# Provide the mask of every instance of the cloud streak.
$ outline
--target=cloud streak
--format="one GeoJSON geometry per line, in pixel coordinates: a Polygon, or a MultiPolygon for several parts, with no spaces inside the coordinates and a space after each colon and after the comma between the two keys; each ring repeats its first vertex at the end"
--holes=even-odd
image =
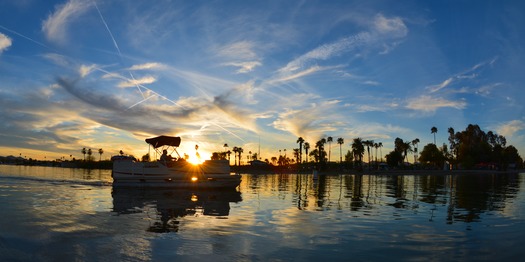
{"type": "Polygon", "coordinates": [[[317,62],[321,61],[325,61],[363,47],[373,47],[379,44],[383,44],[389,41],[398,40],[405,37],[408,33],[408,29],[401,18],[397,17],[388,18],[378,13],[372,20],[369,30],[358,33],[357,34],[342,38],[335,42],[324,44],[306,53],[291,61],[284,67],[278,70],[284,79],[291,75],[301,71],[305,72],[305,68],[315,68],[317,62]]]}
{"type": "Polygon", "coordinates": [[[506,137],[511,137],[515,136],[515,134],[523,130],[525,130],[525,122],[521,120],[513,120],[502,124],[495,129],[497,133],[506,137]]]}
{"type": "Polygon", "coordinates": [[[146,84],[151,84],[155,82],[156,82],[157,79],[155,77],[151,76],[146,76],[138,79],[132,78],[134,79],[129,79],[126,81],[120,82],[117,86],[121,88],[127,88],[131,87],[142,86],[146,84]]]}
{"type": "Polygon", "coordinates": [[[68,24],[76,19],[81,15],[87,11],[91,7],[90,3],[86,1],[76,0],[70,0],[66,3],[55,7],[55,12],[49,15],[47,19],[42,23],[42,30],[45,34],[48,40],[53,42],[60,43],[64,43],[67,38],[67,32],[68,24]]]}
{"type": "Polygon", "coordinates": [[[428,113],[435,113],[438,109],[442,108],[446,108],[448,107],[458,109],[464,109],[467,104],[465,101],[456,101],[448,100],[444,98],[436,98],[424,95],[419,97],[410,99],[407,102],[406,108],[413,110],[420,111],[428,113]]]}
{"type": "Polygon", "coordinates": [[[439,91],[460,81],[465,80],[469,80],[474,79],[478,76],[478,72],[482,70],[485,66],[489,65],[493,65],[497,59],[497,58],[490,59],[492,60],[482,62],[477,64],[465,71],[451,76],[439,84],[427,86],[426,88],[430,93],[434,93],[439,91]]]}

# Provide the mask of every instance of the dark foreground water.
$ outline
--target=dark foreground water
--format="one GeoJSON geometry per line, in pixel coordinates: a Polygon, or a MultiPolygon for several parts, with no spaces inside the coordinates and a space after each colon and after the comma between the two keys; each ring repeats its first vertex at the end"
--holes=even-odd
{"type": "Polygon", "coordinates": [[[173,190],[114,190],[111,184],[110,170],[81,170],[43,167],[0,166],[0,261],[267,261],[519,261],[525,254],[525,174],[427,175],[353,175],[321,176],[317,181],[310,175],[243,175],[243,180],[238,192],[173,190]]]}

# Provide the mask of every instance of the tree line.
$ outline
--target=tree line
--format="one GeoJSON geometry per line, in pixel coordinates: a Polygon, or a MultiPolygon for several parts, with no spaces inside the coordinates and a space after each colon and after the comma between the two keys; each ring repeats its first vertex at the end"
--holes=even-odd
{"type": "MultiPolygon", "coordinates": [[[[274,156],[263,161],[274,166],[303,165],[316,165],[316,168],[323,169],[328,165],[332,166],[338,161],[332,161],[332,143],[338,143],[339,167],[351,168],[361,170],[365,168],[364,156],[367,155],[368,162],[365,166],[369,169],[378,169],[385,166],[397,168],[405,168],[409,165],[416,165],[422,168],[431,168],[440,169],[446,166],[455,169],[495,169],[504,170],[508,168],[523,168],[523,160],[514,146],[506,144],[506,140],[504,136],[499,135],[492,131],[485,132],[477,125],[469,124],[464,131],[456,132],[451,126],[448,130],[449,136],[448,145],[444,142],[442,146],[437,146],[436,139],[437,127],[431,127],[430,132],[434,138],[434,143],[430,143],[424,146],[423,150],[419,151],[420,138],[405,140],[398,137],[394,141],[394,149],[385,156],[386,161],[384,161],[382,151],[383,143],[372,140],[365,140],[359,137],[351,139],[350,148],[343,156],[343,145],[346,141],[342,137],[335,139],[330,136],[321,139],[311,144],[302,137],[298,137],[296,141],[298,147],[293,149],[291,156],[287,156],[285,148],[283,155],[279,149],[279,157],[274,156]],[[409,154],[413,154],[413,163],[409,164],[409,154]]],[[[212,159],[229,159],[232,153],[228,148],[228,144],[223,144],[226,150],[222,152],[216,152],[212,153],[212,159]]],[[[233,152],[235,159],[234,165],[241,165],[241,157],[244,150],[240,147],[234,147],[233,152]]],[[[257,154],[250,151],[247,157],[248,161],[259,160],[257,154]]]]}

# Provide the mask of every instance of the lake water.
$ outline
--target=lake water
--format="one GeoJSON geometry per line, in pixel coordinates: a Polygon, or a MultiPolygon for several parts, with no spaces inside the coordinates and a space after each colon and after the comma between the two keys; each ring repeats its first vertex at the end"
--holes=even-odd
{"type": "Polygon", "coordinates": [[[321,176],[315,181],[312,175],[297,174],[243,175],[238,192],[212,191],[114,189],[111,185],[111,171],[0,165],[0,261],[266,261],[508,261],[518,261],[525,253],[525,174],[391,175],[345,175],[321,176]]]}

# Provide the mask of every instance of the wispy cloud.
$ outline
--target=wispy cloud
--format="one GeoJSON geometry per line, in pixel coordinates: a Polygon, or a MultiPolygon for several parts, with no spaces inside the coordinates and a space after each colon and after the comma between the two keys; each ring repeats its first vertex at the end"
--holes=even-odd
{"type": "Polygon", "coordinates": [[[514,135],[522,130],[525,130],[525,122],[521,120],[514,120],[501,124],[495,129],[497,133],[506,137],[513,137],[514,135]]]}
{"type": "Polygon", "coordinates": [[[436,92],[446,87],[451,83],[453,82],[456,77],[451,77],[440,83],[440,84],[428,86],[427,88],[431,93],[436,92]]]}
{"type": "Polygon", "coordinates": [[[459,109],[464,109],[467,104],[464,100],[456,101],[448,100],[444,98],[436,98],[424,95],[419,97],[408,100],[406,107],[408,109],[420,111],[428,113],[433,113],[440,108],[447,108],[447,107],[459,109]]]}
{"type": "Polygon", "coordinates": [[[77,18],[88,10],[92,6],[90,2],[86,1],[78,0],[69,0],[68,2],[62,5],[56,6],[55,11],[43,22],[42,26],[42,30],[45,34],[48,40],[58,43],[62,43],[66,40],[66,36],[68,24],[70,22],[77,18]]]}
{"type": "Polygon", "coordinates": [[[217,55],[220,56],[225,57],[236,60],[251,60],[258,59],[256,52],[254,51],[255,43],[251,41],[242,41],[233,43],[220,47],[217,51],[217,55]]]}
{"type": "MultiPolygon", "coordinates": [[[[378,13],[373,19],[369,29],[347,37],[342,38],[335,42],[324,44],[306,53],[291,61],[284,67],[277,71],[284,77],[288,75],[296,74],[297,71],[303,71],[307,68],[312,68],[319,61],[325,61],[352,51],[359,47],[372,47],[379,43],[384,49],[386,44],[391,50],[394,46],[385,43],[392,40],[395,41],[404,37],[408,34],[408,29],[401,18],[397,17],[388,18],[378,13]]],[[[386,51],[382,53],[387,53],[386,51]]]]}
{"type": "Polygon", "coordinates": [[[498,58],[493,58],[493,59],[479,63],[468,69],[463,72],[453,75],[449,77],[441,83],[427,86],[426,88],[429,92],[434,93],[439,91],[446,87],[447,87],[457,82],[465,79],[468,80],[474,79],[478,77],[478,71],[482,70],[482,68],[488,65],[492,65],[497,59],[498,58]]]}
{"type": "Polygon", "coordinates": [[[311,67],[306,69],[302,71],[299,71],[294,74],[289,75],[285,75],[280,78],[270,82],[269,83],[281,82],[288,81],[303,77],[314,73],[319,71],[323,70],[323,68],[319,66],[313,66],[311,67]]]}
{"type": "Polygon", "coordinates": [[[237,73],[245,73],[253,71],[257,66],[261,66],[262,64],[255,50],[254,50],[256,46],[254,42],[250,41],[239,41],[221,47],[216,50],[217,56],[229,61],[221,64],[225,66],[229,66],[238,67],[237,73]]]}
{"type": "Polygon", "coordinates": [[[405,37],[408,33],[408,29],[403,21],[400,17],[394,17],[388,18],[381,14],[377,14],[374,19],[373,23],[375,31],[379,33],[379,35],[383,37],[396,38],[405,37]]]}
{"type": "Polygon", "coordinates": [[[255,67],[263,65],[258,61],[249,61],[247,62],[234,62],[224,63],[223,65],[236,67],[240,68],[235,72],[240,73],[247,73],[252,71],[256,68],[255,67]]]}
{"type": "Polygon", "coordinates": [[[0,53],[1,55],[3,51],[8,49],[12,44],[12,40],[7,36],[1,33],[0,34],[0,53]]]}
{"type": "Polygon", "coordinates": [[[120,82],[117,86],[121,88],[135,87],[156,82],[157,79],[155,77],[151,76],[147,76],[137,79],[129,79],[126,81],[120,82]]]}
{"type": "Polygon", "coordinates": [[[279,72],[285,74],[294,72],[300,70],[309,65],[317,60],[325,60],[330,58],[342,52],[346,52],[361,44],[366,42],[370,40],[370,34],[367,32],[363,32],[358,34],[348,37],[343,38],[338,41],[328,44],[322,45],[295,59],[287,64],[284,68],[279,69],[279,72]]]}
{"type": "Polygon", "coordinates": [[[91,72],[97,68],[97,65],[91,65],[87,66],[85,65],[81,65],[79,69],[79,73],[81,77],[84,77],[91,73],[91,72]]]}
{"type": "Polygon", "coordinates": [[[136,71],[139,70],[145,70],[166,69],[166,65],[165,65],[161,63],[153,62],[149,62],[151,63],[147,63],[135,65],[131,66],[128,70],[136,71]]]}
{"type": "Polygon", "coordinates": [[[312,139],[316,139],[324,134],[337,130],[334,124],[340,122],[333,118],[338,116],[329,114],[326,112],[333,112],[340,101],[336,100],[332,100],[319,103],[310,104],[309,106],[298,109],[285,109],[284,112],[279,113],[277,118],[271,125],[276,129],[289,132],[296,136],[311,137],[312,139]]]}

